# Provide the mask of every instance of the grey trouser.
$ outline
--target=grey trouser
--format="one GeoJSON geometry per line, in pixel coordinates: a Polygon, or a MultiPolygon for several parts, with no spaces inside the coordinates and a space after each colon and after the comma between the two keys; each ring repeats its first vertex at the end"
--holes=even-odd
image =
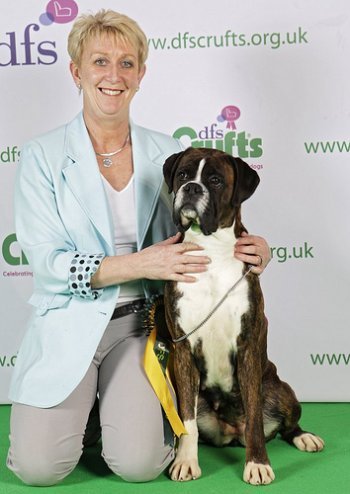
{"type": "Polygon", "coordinates": [[[12,404],[11,419],[10,444],[7,463],[9,468],[24,482],[31,485],[54,485],[65,477],[74,469],[82,453],[82,444],[88,417],[98,391],[100,400],[100,416],[102,431],[102,457],[113,472],[127,481],[138,482],[148,481],[157,477],[168,465],[174,457],[173,437],[164,431],[168,431],[168,424],[164,423],[160,404],[144,373],[142,363],[146,337],[140,330],[141,324],[140,315],[132,314],[122,318],[111,321],[106,330],[87,373],[81,382],[65,401],[57,406],[45,409],[16,403],[12,404]]]}

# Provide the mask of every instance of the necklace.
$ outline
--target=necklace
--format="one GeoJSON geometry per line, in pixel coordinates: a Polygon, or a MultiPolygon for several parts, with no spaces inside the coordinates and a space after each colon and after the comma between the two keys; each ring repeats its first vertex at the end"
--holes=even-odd
{"type": "Polygon", "coordinates": [[[107,153],[101,153],[95,152],[95,154],[104,158],[102,161],[104,167],[109,168],[113,163],[112,159],[110,157],[120,153],[126,146],[129,140],[129,138],[130,134],[128,133],[125,140],[123,144],[120,148],[113,152],[107,153]]]}

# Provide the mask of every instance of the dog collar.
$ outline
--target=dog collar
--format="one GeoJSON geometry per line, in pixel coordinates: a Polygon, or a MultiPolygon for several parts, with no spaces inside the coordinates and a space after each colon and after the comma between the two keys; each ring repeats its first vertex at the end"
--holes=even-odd
{"type": "Polygon", "coordinates": [[[201,233],[201,231],[200,226],[196,223],[192,223],[191,228],[191,230],[195,233],[201,233]]]}

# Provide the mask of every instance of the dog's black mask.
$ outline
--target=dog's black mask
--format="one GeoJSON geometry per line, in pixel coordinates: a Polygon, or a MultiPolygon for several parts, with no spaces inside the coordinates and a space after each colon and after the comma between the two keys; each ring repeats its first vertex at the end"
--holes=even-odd
{"type": "Polygon", "coordinates": [[[227,227],[232,225],[236,214],[242,202],[248,199],[254,192],[260,181],[258,174],[246,163],[241,158],[235,158],[228,154],[215,149],[199,148],[189,148],[184,151],[172,155],[165,161],[163,169],[164,177],[170,193],[175,192],[173,214],[173,220],[180,232],[185,232],[193,223],[197,224],[205,235],[213,233],[220,227],[227,227]]]}

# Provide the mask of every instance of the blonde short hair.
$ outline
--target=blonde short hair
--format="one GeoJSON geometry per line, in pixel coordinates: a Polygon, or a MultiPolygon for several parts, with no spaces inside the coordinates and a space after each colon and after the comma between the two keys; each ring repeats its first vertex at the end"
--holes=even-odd
{"type": "Polygon", "coordinates": [[[143,67],[147,58],[148,52],[148,42],[145,34],[136,22],[127,16],[111,10],[102,9],[95,14],[81,14],[74,23],[68,37],[68,52],[73,62],[79,66],[81,61],[82,55],[87,42],[95,36],[100,36],[104,34],[113,35],[120,39],[133,45],[137,49],[138,55],[139,68],[143,67]]]}

